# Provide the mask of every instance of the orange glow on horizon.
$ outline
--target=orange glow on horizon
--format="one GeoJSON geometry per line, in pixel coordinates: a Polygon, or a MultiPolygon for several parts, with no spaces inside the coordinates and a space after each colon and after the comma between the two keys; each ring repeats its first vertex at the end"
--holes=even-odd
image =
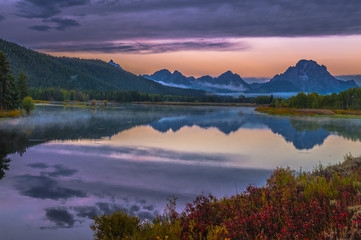
{"type": "Polygon", "coordinates": [[[316,37],[282,38],[277,37],[263,38],[244,38],[240,40],[249,44],[252,48],[236,51],[185,51],[149,54],[111,53],[75,52],[46,52],[55,56],[63,56],[84,58],[91,59],[100,59],[107,62],[111,59],[126,70],[136,74],[150,74],[161,69],[177,70],[181,72],[186,76],[193,76],[197,77],[205,75],[217,76],[228,70],[238,74],[242,77],[263,77],[270,78],[285,71],[290,66],[294,66],[300,59],[311,59],[317,61],[318,63],[326,66],[332,75],[354,75],[361,74],[361,35],[356,35],[352,36],[316,37]]]}

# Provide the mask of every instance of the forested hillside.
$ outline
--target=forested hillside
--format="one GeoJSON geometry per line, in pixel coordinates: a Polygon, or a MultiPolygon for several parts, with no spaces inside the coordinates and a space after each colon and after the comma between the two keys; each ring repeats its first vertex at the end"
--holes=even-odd
{"type": "Polygon", "coordinates": [[[187,96],[198,96],[203,95],[203,91],[167,87],[144,78],[135,75],[122,69],[115,67],[100,60],[89,60],[76,58],[56,57],[34,51],[10,42],[0,39],[0,51],[3,51],[11,65],[12,74],[17,75],[22,71],[28,76],[29,86],[37,88],[51,88],[94,90],[134,90],[142,92],[187,96]]]}

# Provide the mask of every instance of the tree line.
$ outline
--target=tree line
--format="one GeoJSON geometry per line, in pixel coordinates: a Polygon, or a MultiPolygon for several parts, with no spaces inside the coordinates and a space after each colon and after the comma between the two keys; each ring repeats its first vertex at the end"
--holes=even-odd
{"type": "Polygon", "coordinates": [[[70,90],[58,88],[29,88],[29,94],[33,99],[47,101],[81,101],[85,102],[94,99],[98,100],[102,100],[113,101],[121,103],[134,102],[227,102],[225,103],[234,102],[239,102],[238,99],[228,96],[207,95],[201,96],[187,96],[175,95],[157,94],[153,94],[132,90],[70,90]]]}
{"type": "Polygon", "coordinates": [[[281,106],[287,106],[293,108],[329,109],[355,110],[361,110],[361,88],[357,87],[342,91],[338,93],[334,93],[326,95],[320,95],[317,93],[309,93],[307,94],[302,92],[286,100],[282,100],[274,103],[276,107],[281,106]]]}
{"type": "Polygon", "coordinates": [[[31,99],[27,98],[28,94],[28,85],[27,76],[21,71],[16,79],[11,73],[10,67],[10,63],[6,59],[5,54],[0,50],[0,111],[2,112],[21,108],[25,109],[28,114],[34,107],[31,99]]]}

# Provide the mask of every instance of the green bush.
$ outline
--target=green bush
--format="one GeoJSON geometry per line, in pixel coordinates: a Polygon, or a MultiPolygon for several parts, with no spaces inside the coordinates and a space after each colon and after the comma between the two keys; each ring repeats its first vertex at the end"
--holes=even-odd
{"type": "Polygon", "coordinates": [[[103,215],[99,217],[94,217],[94,225],[90,226],[94,233],[95,240],[121,240],[129,238],[135,234],[133,233],[139,232],[140,228],[140,222],[139,218],[131,216],[120,210],[121,211],[117,211],[110,215],[103,215]]]}
{"type": "Polygon", "coordinates": [[[29,113],[35,109],[35,105],[32,98],[28,96],[24,98],[21,105],[21,108],[25,110],[27,114],[31,114],[29,113]]]}

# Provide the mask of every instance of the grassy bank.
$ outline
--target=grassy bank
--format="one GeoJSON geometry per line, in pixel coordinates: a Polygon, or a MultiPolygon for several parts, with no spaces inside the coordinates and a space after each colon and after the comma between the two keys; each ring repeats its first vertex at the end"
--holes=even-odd
{"type": "Polygon", "coordinates": [[[4,111],[0,111],[0,118],[11,118],[18,117],[22,115],[21,111],[16,109],[16,110],[5,111],[4,109],[4,111]]]}
{"type": "Polygon", "coordinates": [[[100,108],[107,107],[112,107],[118,104],[124,104],[147,105],[155,105],[178,106],[242,106],[255,107],[260,105],[249,103],[228,103],[206,102],[152,102],[148,101],[138,102],[122,103],[102,101],[99,100],[92,103],[92,101],[87,102],[75,101],[65,101],[61,102],[57,101],[53,102],[49,101],[35,100],[34,102],[38,105],[50,105],[70,107],[102,107],[100,108]],[[103,103],[106,102],[106,104],[103,103]]]}
{"type": "Polygon", "coordinates": [[[121,211],[95,218],[95,223],[92,227],[95,239],[247,239],[361,239],[361,158],[347,155],[343,163],[325,168],[320,167],[309,173],[293,171],[287,168],[276,169],[263,187],[256,187],[250,186],[242,193],[229,197],[218,199],[210,195],[206,196],[202,195],[197,197],[193,203],[189,203],[181,213],[175,212],[175,201],[171,201],[165,209],[165,213],[151,222],[144,222],[121,211]]]}
{"type": "Polygon", "coordinates": [[[35,100],[36,105],[49,106],[65,107],[66,109],[67,107],[74,108],[87,108],[94,109],[98,108],[103,109],[114,108],[116,104],[116,103],[104,101],[100,101],[94,100],[88,102],[78,101],[49,101],[35,100]]]}
{"type": "Polygon", "coordinates": [[[351,110],[340,110],[318,109],[299,109],[282,107],[278,108],[270,107],[259,107],[255,109],[256,111],[273,115],[302,116],[320,116],[338,118],[361,118],[361,111],[351,110]]]}

